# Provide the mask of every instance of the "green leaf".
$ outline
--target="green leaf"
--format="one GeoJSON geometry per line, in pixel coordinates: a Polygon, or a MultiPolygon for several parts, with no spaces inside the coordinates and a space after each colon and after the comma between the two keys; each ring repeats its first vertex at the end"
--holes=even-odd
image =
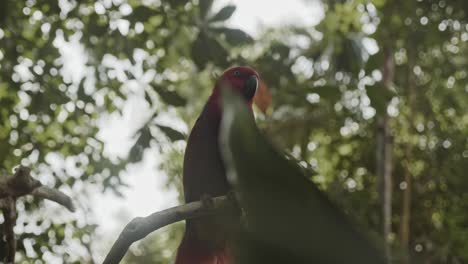
{"type": "Polygon", "coordinates": [[[139,5],[139,6],[135,8],[131,14],[125,17],[131,22],[135,22],[139,21],[141,22],[145,22],[150,18],[155,15],[160,13],[156,10],[152,9],[149,7],[143,5],[139,5]]]}
{"type": "Polygon", "coordinates": [[[275,41],[275,42],[272,43],[270,47],[270,54],[274,55],[277,54],[281,57],[279,58],[288,58],[291,50],[291,48],[285,44],[280,42],[275,41]]]}
{"type": "MultiPolygon", "coordinates": [[[[162,100],[169,105],[175,106],[176,107],[185,106],[187,102],[187,100],[176,92],[176,91],[169,90],[165,87],[159,86],[161,85],[152,84],[152,85],[154,89],[159,95],[162,100]]],[[[148,96],[147,100],[150,99],[148,96]]]]}
{"type": "Polygon", "coordinates": [[[209,36],[205,33],[201,32],[198,37],[193,44],[191,52],[193,60],[199,69],[204,69],[208,62],[213,62],[216,66],[227,67],[227,59],[229,55],[227,51],[224,48],[216,39],[209,36]]]}
{"type": "Polygon", "coordinates": [[[253,41],[252,37],[243,31],[238,29],[234,29],[225,27],[222,27],[218,28],[211,28],[209,29],[219,34],[224,36],[226,41],[231,45],[236,46],[238,45],[251,43],[253,41]]]}
{"type": "Polygon", "coordinates": [[[152,106],[153,105],[153,101],[149,93],[147,93],[149,92],[145,90],[144,93],[145,97],[144,95],[146,101],[152,106]]]}
{"type": "Polygon", "coordinates": [[[228,178],[238,196],[240,206],[244,211],[248,229],[244,236],[240,238],[242,243],[246,241],[251,242],[248,248],[242,244],[237,247],[241,263],[349,263],[350,259],[354,263],[384,263],[383,257],[366,236],[359,232],[353,222],[340,210],[309,180],[305,176],[299,167],[275,149],[257,129],[252,115],[241,98],[224,90],[224,108],[221,130],[222,153],[227,166],[228,178]]]}
{"type": "Polygon", "coordinates": [[[4,20],[5,22],[8,17],[8,13],[9,14],[8,10],[10,10],[10,5],[11,5],[9,1],[1,1],[0,4],[0,25],[3,29],[4,27],[4,20]]]}
{"type": "Polygon", "coordinates": [[[186,136],[182,133],[170,127],[158,124],[157,126],[172,142],[180,140],[185,140],[186,138],[186,136]]]}
{"type": "Polygon", "coordinates": [[[191,55],[194,62],[199,69],[204,69],[206,65],[209,61],[209,56],[204,52],[208,52],[206,47],[207,47],[206,41],[207,42],[206,38],[203,33],[200,33],[199,35],[192,45],[191,51],[191,55]]]}
{"type": "Polygon", "coordinates": [[[77,94],[80,99],[86,103],[90,103],[94,102],[94,100],[91,95],[86,94],[84,85],[86,80],[86,78],[82,78],[79,83],[78,85],[78,89],[77,94]]]}
{"type": "Polygon", "coordinates": [[[7,158],[8,157],[11,146],[8,142],[8,141],[2,138],[0,141],[0,148],[3,150],[0,153],[0,162],[3,163],[7,158]]]}
{"type": "Polygon", "coordinates": [[[184,5],[190,0],[168,0],[168,2],[170,5],[175,7],[184,5]]]}
{"type": "Polygon", "coordinates": [[[386,112],[387,106],[390,101],[395,94],[394,92],[385,87],[382,83],[383,82],[379,82],[372,86],[366,86],[366,91],[368,98],[369,96],[370,102],[372,107],[375,108],[377,116],[378,115],[382,115],[386,112]]]}
{"type": "Polygon", "coordinates": [[[142,160],[143,156],[144,150],[149,147],[150,142],[152,138],[152,135],[150,129],[148,125],[144,125],[136,134],[137,140],[130,150],[128,158],[128,161],[133,162],[137,162],[142,160]]]}
{"type": "Polygon", "coordinates": [[[200,17],[203,18],[205,18],[211,8],[212,4],[213,4],[213,0],[199,0],[200,13],[200,17]]]}
{"type": "Polygon", "coordinates": [[[371,72],[374,70],[379,69],[382,67],[383,63],[383,53],[381,49],[380,51],[375,54],[371,56],[370,56],[365,65],[365,68],[366,72],[371,72]]]}
{"type": "Polygon", "coordinates": [[[224,7],[219,11],[219,12],[210,18],[209,19],[208,21],[211,22],[215,22],[224,21],[230,18],[236,9],[236,6],[232,5],[228,5],[224,7]]]}
{"type": "Polygon", "coordinates": [[[342,41],[338,41],[335,46],[339,45],[341,47],[336,48],[337,52],[336,59],[336,69],[340,70],[357,73],[362,68],[365,57],[367,56],[365,47],[362,44],[360,38],[356,37],[345,37],[342,41]]]}
{"type": "Polygon", "coordinates": [[[372,0],[371,2],[374,4],[376,8],[380,8],[384,6],[386,1],[384,0],[372,0]]]}
{"type": "Polygon", "coordinates": [[[192,50],[191,52],[193,61],[198,68],[200,69],[204,69],[209,60],[209,59],[206,53],[205,55],[207,43],[206,42],[206,37],[202,36],[205,35],[201,33],[199,34],[197,39],[193,42],[192,46],[192,50]]]}
{"type": "Polygon", "coordinates": [[[326,86],[315,87],[311,90],[321,96],[319,97],[330,101],[331,102],[335,102],[339,100],[341,96],[341,93],[337,86],[329,85],[324,85],[326,86]]]}

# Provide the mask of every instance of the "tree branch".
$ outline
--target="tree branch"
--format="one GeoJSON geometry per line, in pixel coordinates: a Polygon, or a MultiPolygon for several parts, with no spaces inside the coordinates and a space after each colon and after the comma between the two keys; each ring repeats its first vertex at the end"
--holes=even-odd
{"type": "Polygon", "coordinates": [[[67,208],[69,211],[74,212],[75,208],[72,200],[69,196],[58,190],[46,186],[42,186],[33,190],[31,194],[37,197],[53,201],[67,208]]]}
{"type": "Polygon", "coordinates": [[[163,227],[176,222],[187,219],[195,218],[206,215],[215,213],[220,210],[236,206],[236,204],[232,198],[228,196],[221,196],[213,198],[203,199],[203,201],[198,201],[174,207],[158,212],[152,214],[146,217],[139,217],[135,218],[126,225],[104,260],[103,264],[114,264],[120,262],[133,242],[140,240],[149,234],[163,227]]]}
{"type": "Polygon", "coordinates": [[[2,211],[4,217],[4,221],[3,225],[4,229],[4,237],[2,238],[6,242],[5,249],[5,263],[14,263],[16,251],[16,241],[14,235],[14,227],[16,223],[16,219],[17,215],[15,203],[17,200],[12,197],[7,197],[0,200],[0,207],[2,211]]]}
{"type": "Polygon", "coordinates": [[[31,194],[37,197],[50,200],[58,203],[65,207],[74,213],[75,209],[72,200],[69,196],[60,191],[43,185],[37,180],[31,177],[29,167],[19,166],[15,171],[15,173],[11,176],[4,177],[0,177],[0,200],[9,197],[13,197],[15,198],[29,194],[31,194]]]}
{"type": "Polygon", "coordinates": [[[31,177],[29,167],[19,166],[13,175],[4,177],[0,177],[0,208],[2,211],[4,218],[4,241],[6,241],[6,246],[5,263],[14,263],[16,251],[16,242],[14,232],[14,227],[16,223],[17,212],[16,209],[16,198],[22,196],[31,194],[37,197],[57,202],[73,212],[75,208],[70,197],[62,192],[43,185],[37,180],[31,177]]]}
{"type": "Polygon", "coordinates": [[[10,196],[13,197],[18,197],[32,192],[33,190],[42,185],[40,182],[30,176],[30,170],[28,167],[20,166],[15,169],[15,173],[11,176],[3,177],[0,178],[0,199],[10,196]]]}

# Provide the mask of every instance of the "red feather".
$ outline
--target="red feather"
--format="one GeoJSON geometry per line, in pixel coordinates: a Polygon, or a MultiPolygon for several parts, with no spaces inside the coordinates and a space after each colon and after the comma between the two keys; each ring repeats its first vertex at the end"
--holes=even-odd
{"type": "Polygon", "coordinates": [[[179,247],[177,256],[175,264],[233,264],[232,258],[227,247],[220,248],[215,250],[208,248],[205,244],[185,236],[184,237],[181,244],[179,247]]]}
{"type": "MultiPolygon", "coordinates": [[[[188,140],[184,160],[183,178],[184,192],[186,202],[198,201],[203,195],[216,196],[227,194],[231,188],[227,180],[218,142],[222,110],[220,93],[224,86],[242,94],[248,78],[258,80],[258,75],[253,69],[246,67],[236,67],[226,71],[217,82],[209,99],[193,128],[188,140]]],[[[232,264],[233,260],[229,252],[226,230],[226,223],[236,218],[231,215],[216,215],[191,220],[187,220],[186,228],[182,242],[179,247],[175,264],[232,264]]],[[[252,108],[253,93],[251,98],[246,98],[247,107],[252,108]]]]}

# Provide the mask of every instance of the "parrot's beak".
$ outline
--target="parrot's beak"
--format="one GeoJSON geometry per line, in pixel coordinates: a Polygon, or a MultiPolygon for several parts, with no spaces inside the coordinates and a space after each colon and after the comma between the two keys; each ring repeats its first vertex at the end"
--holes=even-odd
{"type": "Polygon", "coordinates": [[[257,90],[258,86],[258,79],[256,75],[252,75],[248,77],[244,84],[243,91],[244,98],[250,101],[254,96],[257,90]]]}

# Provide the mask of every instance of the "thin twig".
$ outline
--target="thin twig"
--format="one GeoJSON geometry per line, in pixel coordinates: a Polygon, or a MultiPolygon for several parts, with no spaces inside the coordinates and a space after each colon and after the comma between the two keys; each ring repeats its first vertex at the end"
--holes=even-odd
{"type": "Polygon", "coordinates": [[[195,218],[206,215],[215,213],[220,210],[235,206],[235,202],[228,196],[219,196],[206,201],[207,200],[193,202],[164,210],[159,212],[154,213],[146,217],[139,217],[135,218],[126,225],[104,260],[103,264],[115,264],[120,262],[133,242],[140,240],[149,234],[163,227],[176,222],[187,219],[195,218]]]}

